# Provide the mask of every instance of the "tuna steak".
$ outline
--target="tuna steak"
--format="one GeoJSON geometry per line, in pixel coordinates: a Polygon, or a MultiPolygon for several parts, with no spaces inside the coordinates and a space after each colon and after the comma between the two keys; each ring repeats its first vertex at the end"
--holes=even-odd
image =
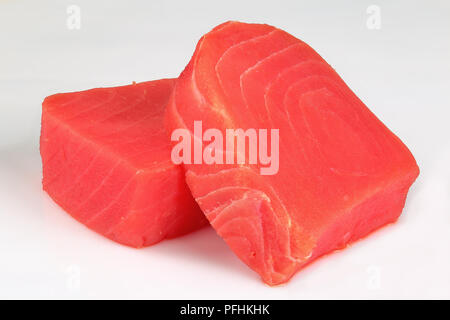
{"type": "Polygon", "coordinates": [[[133,247],[148,246],[164,239],[178,236],[198,228],[207,222],[191,195],[185,183],[183,168],[172,163],[170,157],[170,142],[164,129],[163,120],[164,111],[174,83],[173,79],[168,79],[112,88],[103,88],[71,93],[58,94],[47,97],[43,103],[40,148],[43,165],[43,187],[53,199],[57,203],[75,218],[90,228],[115,241],[133,247]]]}
{"type": "MultiPolygon", "coordinates": [[[[194,121],[201,121],[204,130],[216,128],[225,136],[225,129],[279,129],[279,171],[272,175],[261,175],[261,163],[251,164],[247,161],[243,164],[185,164],[187,183],[194,197],[214,228],[239,258],[260,275],[267,284],[274,285],[286,282],[301,268],[315,259],[335,249],[339,249],[384,225],[395,221],[401,213],[409,188],[419,174],[418,166],[406,146],[365,106],[336,73],[311,47],[287,33],[268,25],[228,22],[217,27],[202,37],[190,62],[177,81],[167,111],[167,123],[171,131],[182,127],[194,135],[194,121]]],[[[228,152],[224,149],[215,152],[228,152]]]]}

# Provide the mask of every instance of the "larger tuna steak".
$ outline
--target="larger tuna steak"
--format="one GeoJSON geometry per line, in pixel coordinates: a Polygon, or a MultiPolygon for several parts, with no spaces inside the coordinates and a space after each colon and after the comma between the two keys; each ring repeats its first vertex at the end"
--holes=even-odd
{"type": "Polygon", "coordinates": [[[191,195],[185,183],[182,166],[175,166],[170,160],[170,144],[163,126],[163,114],[174,83],[171,79],[135,84],[121,87],[92,89],[87,91],[52,95],[44,100],[42,111],[42,125],[40,149],[43,163],[43,187],[53,199],[57,203],[75,218],[92,229],[120,243],[134,247],[140,247],[153,244],[163,239],[177,236],[199,228],[207,222],[191,195]]]}
{"type": "Polygon", "coordinates": [[[249,164],[248,157],[244,164],[185,164],[187,182],[195,198],[212,225],[236,254],[268,284],[273,285],[285,282],[299,269],[325,253],[341,248],[380,227],[397,219],[404,205],[408,189],[418,175],[419,170],[413,157],[407,148],[357,97],[336,73],[311,47],[287,33],[268,25],[228,22],[217,27],[202,37],[191,60],[176,84],[167,113],[168,124],[171,129],[184,128],[194,135],[194,121],[202,121],[203,131],[216,127],[225,137],[227,129],[279,129],[279,171],[272,175],[261,175],[262,163],[249,164]]]}

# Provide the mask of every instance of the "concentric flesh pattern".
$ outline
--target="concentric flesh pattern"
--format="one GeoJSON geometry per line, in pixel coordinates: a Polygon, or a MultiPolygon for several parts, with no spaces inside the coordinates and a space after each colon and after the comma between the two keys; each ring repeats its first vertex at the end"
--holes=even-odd
{"type": "Polygon", "coordinates": [[[402,210],[408,189],[419,173],[415,160],[407,148],[355,95],[332,68],[307,44],[287,33],[269,25],[228,22],[217,27],[202,37],[189,64],[178,79],[168,106],[166,119],[170,129],[183,128],[193,133],[194,121],[202,121],[203,132],[209,128],[217,128],[226,136],[225,129],[279,129],[279,171],[273,175],[260,175],[261,164],[195,164],[185,164],[187,183],[194,197],[214,228],[242,261],[259,274],[266,283],[273,285],[285,282],[299,269],[316,258],[362,237],[383,225],[396,220],[402,210]]]}

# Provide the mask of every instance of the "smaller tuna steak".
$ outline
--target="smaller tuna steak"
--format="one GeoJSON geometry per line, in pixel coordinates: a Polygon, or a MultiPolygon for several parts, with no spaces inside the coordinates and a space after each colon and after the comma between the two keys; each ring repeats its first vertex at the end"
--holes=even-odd
{"type": "Polygon", "coordinates": [[[111,88],[100,88],[79,92],[58,94],[47,97],[43,102],[40,147],[43,166],[43,189],[64,209],[76,219],[97,232],[117,242],[134,247],[141,247],[154,244],[166,238],[171,238],[187,233],[205,225],[207,221],[190,194],[184,180],[183,167],[174,165],[170,159],[170,143],[163,126],[163,114],[174,83],[173,79],[167,79],[111,88]]]}

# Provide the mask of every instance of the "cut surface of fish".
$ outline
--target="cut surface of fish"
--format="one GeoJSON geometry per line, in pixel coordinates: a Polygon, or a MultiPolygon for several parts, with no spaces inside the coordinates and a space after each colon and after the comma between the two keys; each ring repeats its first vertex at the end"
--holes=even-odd
{"type": "MultiPolygon", "coordinates": [[[[213,227],[240,259],[260,275],[263,281],[270,285],[285,283],[300,269],[315,259],[333,250],[340,249],[386,224],[396,221],[402,211],[409,188],[419,174],[418,165],[409,150],[364,104],[350,89],[327,62],[307,44],[287,33],[269,25],[228,22],[217,27],[202,37],[191,60],[178,79],[167,109],[166,122],[170,132],[182,128],[194,135],[194,122],[201,122],[203,131],[216,128],[225,138],[227,129],[258,130],[278,129],[279,135],[279,168],[275,174],[261,175],[261,169],[268,166],[262,162],[251,163],[249,147],[244,163],[209,164],[204,162],[184,164],[187,183],[194,197],[213,227]]],[[[203,149],[209,143],[202,139],[203,149]]]]}
{"type": "Polygon", "coordinates": [[[93,89],[85,91],[51,95],[44,100],[42,108],[42,123],[40,145],[43,168],[43,188],[55,202],[76,219],[93,230],[119,243],[134,247],[148,246],[167,238],[171,238],[188,233],[208,223],[195,202],[185,182],[183,168],[172,163],[170,156],[170,143],[163,124],[164,112],[174,84],[174,79],[165,79],[118,87],[93,89]]]}

